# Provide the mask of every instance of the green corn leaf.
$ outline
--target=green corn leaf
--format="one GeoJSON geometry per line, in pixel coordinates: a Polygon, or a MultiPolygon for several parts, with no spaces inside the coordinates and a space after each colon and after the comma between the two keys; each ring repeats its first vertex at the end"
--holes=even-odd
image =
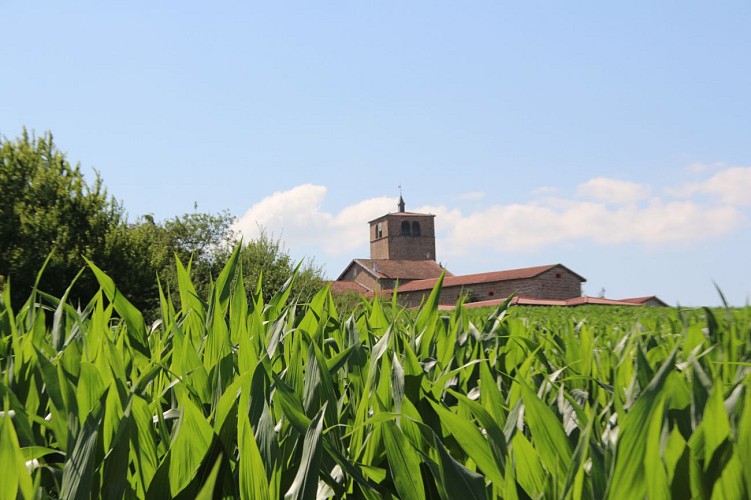
{"type": "Polygon", "coordinates": [[[448,392],[458,399],[460,407],[464,409],[475,417],[487,436],[487,440],[498,470],[500,471],[505,470],[506,466],[505,462],[508,454],[508,450],[507,445],[503,431],[498,422],[483,406],[464,395],[455,391],[449,390],[448,392]]]}
{"type": "Polygon", "coordinates": [[[744,498],[749,498],[749,494],[744,482],[744,470],[748,469],[748,463],[745,457],[741,458],[737,453],[733,453],[726,461],[720,476],[714,483],[712,490],[711,498],[735,499],[744,498]]]}
{"type": "Polygon", "coordinates": [[[505,477],[505,482],[499,496],[502,498],[509,500],[518,500],[518,494],[517,485],[513,469],[512,460],[506,460],[505,477]]]}
{"type": "Polygon", "coordinates": [[[660,435],[660,428],[658,424],[662,419],[666,394],[664,389],[667,378],[674,368],[676,352],[674,351],[664,362],[627,414],[623,417],[616,450],[615,467],[608,492],[608,498],[641,498],[647,494],[647,474],[646,467],[660,467],[664,469],[659,454],[655,457],[646,457],[648,441],[658,439],[660,435]]]}
{"type": "MultiPolygon", "coordinates": [[[[128,472],[130,445],[130,428],[132,424],[131,415],[131,406],[129,405],[121,414],[114,434],[105,445],[106,452],[103,465],[104,471],[102,485],[102,497],[107,498],[123,498],[128,484],[128,472]]],[[[116,411],[115,406],[119,406],[119,398],[116,391],[111,391],[107,397],[104,416],[105,426],[104,436],[108,433],[106,421],[110,419],[110,414],[116,411]]]]}
{"type": "Polygon", "coordinates": [[[95,463],[95,448],[100,431],[104,402],[107,395],[105,390],[105,393],[87,415],[66,460],[63,470],[61,489],[61,497],[68,499],[89,499],[95,468],[99,465],[95,463]]]}
{"type": "Polygon", "coordinates": [[[228,258],[222,270],[216,280],[214,287],[214,294],[219,313],[223,316],[227,312],[231,291],[231,285],[235,276],[239,261],[239,256],[242,245],[238,243],[231,254],[228,258]]]}
{"type": "Polygon", "coordinates": [[[177,433],[170,448],[169,476],[169,487],[171,495],[175,496],[180,492],[191,482],[205,458],[213,440],[214,434],[205,417],[195,405],[188,396],[182,396],[180,403],[182,414],[177,425],[177,433]]]}
{"type": "Polygon", "coordinates": [[[306,432],[303,444],[301,462],[294,480],[288,491],[285,494],[285,499],[305,500],[314,498],[318,485],[318,479],[321,467],[322,449],[323,449],[321,440],[323,427],[323,418],[326,407],[326,403],[324,405],[311,422],[306,432]]]}
{"type": "MultiPolygon", "coordinates": [[[[548,478],[542,462],[537,451],[522,433],[516,433],[513,438],[510,448],[512,452],[513,461],[516,480],[529,497],[534,498],[539,498],[544,495],[547,485],[548,478]]],[[[507,464],[512,461],[508,460],[507,464]]]]}
{"type": "Polygon", "coordinates": [[[386,453],[389,461],[389,469],[400,498],[407,499],[426,499],[420,468],[420,461],[417,453],[408,440],[392,420],[382,422],[381,426],[386,453]]]}
{"type": "Polygon", "coordinates": [[[262,458],[251,427],[250,421],[245,413],[238,415],[238,445],[239,461],[238,465],[239,473],[240,499],[251,499],[266,500],[270,499],[269,490],[269,485],[266,472],[262,458]]]}
{"type": "Polygon", "coordinates": [[[67,311],[72,308],[67,303],[67,299],[75,283],[80,277],[83,274],[84,268],[82,268],[70,283],[56,306],[53,318],[53,323],[51,333],[51,343],[53,348],[58,352],[62,350],[64,340],[65,340],[63,320],[67,311]]]}
{"type": "Polygon", "coordinates": [[[495,420],[500,428],[504,428],[506,424],[506,413],[504,410],[504,400],[500,390],[496,382],[491,373],[489,366],[487,362],[482,362],[479,367],[480,371],[480,400],[482,405],[495,420]]]}
{"type": "Polygon", "coordinates": [[[2,479],[0,483],[0,499],[32,498],[32,480],[25,464],[25,459],[20,447],[11,416],[5,411],[4,416],[0,417],[0,470],[2,470],[2,479]]]}
{"type": "Polygon", "coordinates": [[[441,478],[445,487],[448,499],[459,498],[477,500],[487,499],[484,477],[470,470],[460,463],[450,455],[440,440],[436,438],[436,442],[440,458],[441,470],[441,478]]]}
{"type": "MultiPolygon", "coordinates": [[[[738,422],[737,433],[737,441],[736,450],[739,457],[747,457],[751,456],[751,374],[747,374],[744,381],[745,389],[745,393],[743,411],[738,422]]],[[[743,477],[745,485],[746,493],[751,496],[751,468],[744,466],[743,473],[743,477]]]]}
{"type": "Polygon", "coordinates": [[[176,267],[178,282],[180,300],[182,308],[182,313],[186,316],[183,325],[188,337],[193,344],[197,346],[200,340],[204,335],[207,307],[198,296],[190,277],[190,270],[191,264],[189,261],[187,270],[183,265],[179,258],[175,254],[176,267]]]}
{"type": "Polygon", "coordinates": [[[497,463],[492,452],[488,440],[472,422],[448,410],[439,404],[430,401],[438,416],[444,430],[456,440],[465,452],[477,465],[484,475],[499,487],[504,484],[503,472],[497,463]]]}
{"type": "Polygon", "coordinates": [[[429,356],[432,339],[439,321],[438,314],[438,308],[442,286],[445,275],[445,270],[438,279],[427,300],[421,307],[415,323],[416,329],[415,335],[420,337],[420,344],[419,351],[422,357],[424,358],[429,356]]]}
{"type": "Polygon", "coordinates": [[[223,456],[220,454],[211,470],[209,474],[195,498],[195,500],[211,500],[216,498],[215,492],[217,480],[218,478],[222,463],[223,456]]]}
{"type": "Polygon", "coordinates": [[[98,370],[93,364],[87,362],[80,363],[81,370],[79,380],[76,389],[79,415],[82,425],[84,420],[91,410],[98,404],[99,400],[106,389],[98,370]]]}
{"type": "Polygon", "coordinates": [[[146,401],[138,395],[132,395],[130,402],[133,425],[129,427],[131,444],[130,448],[132,460],[135,470],[135,481],[138,496],[143,498],[156,472],[159,462],[159,454],[157,448],[157,439],[153,428],[151,412],[146,401]]]}
{"type": "Polygon", "coordinates": [[[85,260],[94,273],[99,284],[109,300],[113,305],[118,314],[124,319],[128,329],[128,335],[134,348],[146,357],[150,357],[150,352],[147,337],[146,327],[141,312],[131,304],[123,294],[117,289],[113,280],[94,264],[90,260],[85,260]]]}
{"type": "Polygon", "coordinates": [[[283,412],[294,428],[301,434],[305,434],[311,424],[311,420],[306,415],[301,402],[297,398],[292,389],[288,386],[275,374],[273,373],[275,390],[274,395],[274,401],[280,405],[283,412]]]}
{"type": "Polygon", "coordinates": [[[230,326],[231,340],[232,344],[236,345],[240,343],[243,338],[249,340],[248,323],[247,319],[249,311],[248,300],[243,278],[242,263],[238,260],[237,269],[237,276],[230,304],[230,326]]]}
{"type": "Polygon", "coordinates": [[[292,274],[281,287],[272,297],[269,301],[264,312],[266,319],[269,319],[278,317],[280,312],[287,301],[292,291],[292,287],[302,262],[297,265],[292,274]]]}
{"type": "Polygon", "coordinates": [[[704,440],[704,455],[703,457],[705,468],[708,467],[716,450],[720,447],[724,441],[730,437],[730,424],[727,413],[725,409],[722,386],[720,381],[716,380],[704,410],[703,420],[701,424],[704,440]]]}
{"type": "Polygon", "coordinates": [[[571,463],[572,451],[561,422],[556,416],[550,407],[537,397],[533,390],[524,381],[519,380],[525,408],[525,419],[529,425],[535,447],[539,452],[542,460],[551,475],[558,480],[562,489],[565,482],[565,474],[571,463]]]}

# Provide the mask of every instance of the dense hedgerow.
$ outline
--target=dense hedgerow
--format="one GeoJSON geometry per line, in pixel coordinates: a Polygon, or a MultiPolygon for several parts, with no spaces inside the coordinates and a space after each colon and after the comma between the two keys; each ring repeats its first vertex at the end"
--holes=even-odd
{"type": "Polygon", "coordinates": [[[6,284],[0,306],[0,354],[2,414],[0,418],[0,497],[125,498],[541,498],[746,498],[751,496],[751,345],[749,308],[709,310],[500,308],[480,312],[459,307],[448,314],[437,309],[440,284],[419,311],[404,311],[393,302],[363,301],[350,317],[339,317],[328,289],[321,290],[308,304],[297,304],[289,282],[266,301],[260,289],[246,294],[236,250],[206,296],[198,296],[184,267],[177,263],[180,308],[160,289],[161,318],[150,326],[103,272],[91,265],[101,289],[82,311],[37,289],[17,312],[11,309],[12,283],[6,284]]]}

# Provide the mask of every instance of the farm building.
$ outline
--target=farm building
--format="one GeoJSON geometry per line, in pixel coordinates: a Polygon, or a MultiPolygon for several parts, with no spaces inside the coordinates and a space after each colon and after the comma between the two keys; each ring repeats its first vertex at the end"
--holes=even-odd
{"type": "Polygon", "coordinates": [[[398,212],[384,215],[370,222],[370,259],[353,259],[332,285],[332,291],[339,293],[356,291],[366,296],[378,295],[389,296],[395,292],[400,303],[409,307],[417,306],[428,296],[442,274],[444,274],[440,303],[444,306],[453,306],[462,296],[473,306],[493,305],[515,294],[515,303],[530,305],[551,305],[570,306],[590,304],[634,306],[639,305],[666,306],[661,300],[653,296],[616,300],[582,296],[582,284],[587,280],[562,264],[557,264],[456,276],[436,262],[435,241],[435,215],[407,212],[403,198],[399,197],[398,212]]]}

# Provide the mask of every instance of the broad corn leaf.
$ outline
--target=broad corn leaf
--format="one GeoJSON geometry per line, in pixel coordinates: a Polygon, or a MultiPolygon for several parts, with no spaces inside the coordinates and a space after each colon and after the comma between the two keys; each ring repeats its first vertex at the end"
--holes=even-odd
{"type": "Polygon", "coordinates": [[[222,463],[222,456],[220,455],[215,462],[209,474],[195,498],[195,500],[211,500],[216,497],[215,493],[216,483],[222,463]]]}
{"type": "Polygon", "coordinates": [[[106,393],[88,414],[66,459],[63,471],[61,490],[61,497],[69,499],[82,499],[89,498],[94,471],[97,465],[95,461],[95,448],[99,434],[103,410],[103,402],[106,397],[106,393]]]}
{"type": "Polygon", "coordinates": [[[547,478],[543,464],[538,453],[532,445],[522,433],[516,433],[511,441],[511,449],[516,480],[527,495],[533,498],[541,497],[544,493],[547,485],[547,478]]]}
{"type": "MultiPolygon", "coordinates": [[[[739,420],[736,450],[739,457],[747,457],[751,456],[751,374],[747,374],[744,382],[745,386],[744,390],[745,394],[743,412],[739,420]]],[[[747,494],[751,496],[751,467],[743,467],[743,477],[747,494]]]]}
{"type": "Polygon", "coordinates": [[[436,438],[436,442],[440,459],[441,469],[441,477],[449,499],[458,498],[476,500],[483,500],[487,498],[483,475],[482,476],[472,471],[460,463],[448,453],[442,442],[436,438]]]}
{"type": "Polygon", "coordinates": [[[645,467],[662,466],[660,456],[652,457],[646,457],[648,439],[659,439],[660,434],[658,426],[653,421],[661,422],[666,394],[664,388],[667,377],[674,367],[675,350],[654,376],[644,391],[623,419],[616,449],[615,468],[608,492],[608,498],[641,498],[647,494],[647,474],[645,467]]]}
{"type": "Polygon", "coordinates": [[[203,415],[187,395],[182,397],[181,406],[182,414],[179,420],[177,433],[170,448],[169,477],[169,487],[171,495],[175,496],[191,482],[208,452],[214,436],[212,429],[203,415]]]}
{"type": "Polygon", "coordinates": [[[326,404],[325,404],[311,422],[304,439],[301,462],[294,480],[288,491],[285,494],[285,499],[289,499],[304,500],[314,498],[318,485],[318,480],[321,464],[321,459],[323,447],[321,442],[322,438],[323,421],[326,404]]]}
{"type": "Polygon", "coordinates": [[[472,422],[446,409],[439,404],[430,402],[437,413],[442,426],[460,445],[464,451],[477,465],[484,475],[498,486],[502,486],[504,482],[503,473],[494,457],[488,440],[472,422]]]}
{"type": "Polygon", "coordinates": [[[386,421],[381,424],[384,445],[389,462],[389,469],[400,498],[407,499],[424,499],[425,495],[423,483],[420,471],[420,460],[418,454],[393,421],[386,421]]]}
{"type": "Polygon", "coordinates": [[[266,500],[270,499],[269,492],[269,485],[265,468],[264,463],[254,437],[250,422],[246,414],[240,414],[238,417],[238,442],[239,464],[238,462],[239,474],[240,498],[252,500],[255,499],[262,500],[266,500]]]}
{"type": "Polygon", "coordinates": [[[159,457],[156,442],[156,436],[153,429],[152,415],[145,400],[137,395],[132,395],[130,404],[133,423],[129,428],[131,444],[130,451],[135,470],[135,482],[139,496],[144,497],[159,464],[159,457]]]}
{"type": "Polygon", "coordinates": [[[117,312],[124,320],[128,329],[128,335],[131,340],[131,345],[145,356],[150,357],[150,352],[147,339],[146,329],[142,313],[136,308],[128,300],[116,287],[114,281],[93,263],[87,260],[87,263],[94,273],[102,289],[114,307],[117,312]]]}
{"type": "Polygon", "coordinates": [[[2,470],[2,479],[0,483],[0,500],[11,500],[17,498],[32,498],[32,481],[29,472],[26,467],[24,456],[20,448],[11,417],[6,413],[0,419],[0,470],[2,470]]]}
{"type": "Polygon", "coordinates": [[[564,485],[566,472],[571,464],[572,451],[561,422],[556,416],[550,407],[540,400],[532,389],[524,382],[520,380],[520,385],[525,408],[525,418],[529,426],[533,441],[549,473],[559,481],[560,487],[564,485]]]}

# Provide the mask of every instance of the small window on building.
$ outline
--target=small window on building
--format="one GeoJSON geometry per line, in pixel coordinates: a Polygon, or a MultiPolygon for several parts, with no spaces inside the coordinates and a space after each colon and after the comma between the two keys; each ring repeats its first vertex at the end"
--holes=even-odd
{"type": "Polygon", "coordinates": [[[419,222],[415,221],[412,224],[412,236],[418,237],[421,233],[420,232],[420,226],[419,222]]]}
{"type": "Polygon", "coordinates": [[[494,296],[494,291],[489,291],[488,294],[488,296],[494,296]]]}
{"type": "Polygon", "coordinates": [[[401,235],[404,236],[410,236],[410,223],[407,221],[403,221],[401,224],[401,235]]]}
{"type": "Polygon", "coordinates": [[[382,223],[378,223],[376,226],[376,239],[379,239],[383,237],[382,223]]]}
{"type": "Polygon", "coordinates": [[[558,271],[555,275],[556,278],[561,278],[562,274],[559,272],[558,271]]]}

